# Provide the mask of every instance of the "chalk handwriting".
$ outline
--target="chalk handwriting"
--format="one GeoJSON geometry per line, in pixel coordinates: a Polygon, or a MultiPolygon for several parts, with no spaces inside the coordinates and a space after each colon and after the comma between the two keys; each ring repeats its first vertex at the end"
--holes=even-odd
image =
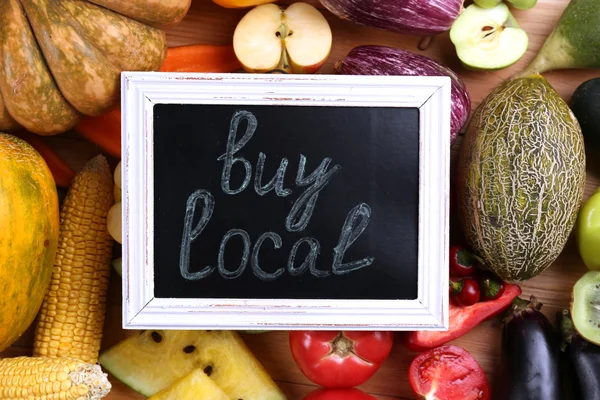
{"type": "Polygon", "coordinates": [[[285,223],[286,229],[290,232],[297,232],[305,230],[313,214],[319,194],[323,189],[331,180],[335,174],[341,170],[341,165],[335,165],[329,172],[327,169],[331,161],[331,158],[325,158],[317,169],[307,177],[303,177],[305,171],[306,157],[301,154],[296,181],[297,186],[307,186],[313,184],[296,199],[286,219],[285,223]]]}
{"type": "Polygon", "coordinates": [[[247,265],[249,257],[250,247],[250,238],[247,232],[241,229],[231,229],[226,233],[221,242],[218,257],[218,269],[220,274],[227,279],[235,279],[242,275],[247,265]],[[235,236],[239,236],[242,238],[244,249],[240,264],[240,265],[236,271],[230,271],[225,268],[224,261],[225,250],[228,240],[235,236]]]}
{"type": "MultiPolygon", "coordinates": [[[[345,253],[364,231],[368,225],[371,211],[368,205],[361,203],[352,209],[345,220],[337,245],[334,249],[334,258],[331,272],[317,269],[317,259],[320,254],[321,248],[319,241],[310,237],[300,238],[293,246],[288,257],[287,272],[292,276],[300,276],[308,269],[313,277],[322,278],[333,275],[344,275],[373,264],[374,258],[370,257],[346,263],[342,263],[345,253]],[[299,267],[295,266],[298,249],[304,243],[309,244],[310,250],[304,261],[299,267]]],[[[218,254],[217,269],[220,275],[226,279],[234,279],[240,277],[246,269],[250,260],[253,274],[262,281],[273,281],[282,275],[287,269],[282,266],[273,273],[267,272],[261,268],[259,258],[261,247],[267,239],[271,240],[276,251],[283,246],[283,239],[276,232],[267,232],[262,234],[255,243],[250,256],[251,240],[249,235],[244,229],[230,229],[222,238],[218,254]],[[236,236],[240,236],[243,243],[243,253],[238,268],[232,271],[225,268],[225,255],[228,241],[236,236]]],[[[184,224],[184,233],[181,246],[180,269],[182,277],[188,280],[199,280],[207,277],[215,271],[215,267],[208,266],[199,272],[189,273],[190,255],[190,244],[197,239],[207,225],[213,213],[214,200],[211,194],[204,190],[198,190],[189,197],[184,224]],[[204,200],[201,218],[195,228],[191,228],[196,206],[199,200],[204,200]]]]}
{"type": "Polygon", "coordinates": [[[258,125],[256,117],[251,113],[247,111],[237,111],[232,118],[228,138],[226,152],[217,159],[220,160],[225,160],[222,172],[221,185],[223,191],[227,194],[234,195],[240,193],[247,187],[250,182],[252,173],[252,168],[250,162],[246,159],[242,157],[234,159],[233,155],[243,148],[252,137],[258,125]],[[236,162],[241,162],[245,169],[245,177],[243,182],[239,188],[234,190],[230,188],[231,169],[236,162]],[[246,131],[240,140],[236,143],[237,130],[241,120],[247,120],[247,126],[246,131]]]}
{"type": "MultiPolygon", "coordinates": [[[[247,188],[250,182],[252,174],[252,166],[249,160],[243,157],[234,157],[251,139],[258,126],[257,118],[249,111],[236,111],[231,120],[227,143],[226,152],[217,158],[218,161],[224,161],[221,177],[221,187],[224,193],[232,195],[239,194],[247,188]],[[244,180],[238,189],[232,189],[230,180],[233,166],[238,162],[243,164],[245,171],[244,180]],[[241,120],[247,120],[246,130],[239,141],[236,141],[241,120]]],[[[314,211],[320,193],[331,180],[341,169],[341,165],[335,165],[328,171],[329,166],[332,160],[328,158],[324,159],[318,168],[309,175],[305,177],[306,157],[301,153],[295,182],[297,187],[306,187],[305,191],[296,199],[285,221],[286,229],[290,232],[300,232],[306,229],[314,211]]],[[[289,161],[283,158],[275,175],[267,185],[262,184],[266,155],[260,151],[256,169],[254,183],[254,189],[261,197],[274,190],[278,197],[286,197],[293,192],[289,189],[284,189],[284,180],[289,161]]]]}
{"type": "Polygon", "coordinates": [[[274,189],[278,197],[286,197],[293,192],[289,189],[283,189],[285,175],[288,164],[288,160],[285,158],[282,159],[276,174],[268,184],[262,186],[262,177],[264,169],[264,164],[267,156],[261,152],[259,158],[256,169],[255,184],[255,190],[258,195],[263,196],[274,189]]]}
{"type": "Polygon", "coordinates": [[[367,204],[361,203],[353,208],[348,215],[342,229],[338,244],[334,249],[334,259],[332,268],[332,272],[337,275],[341,275],[349,273],[365,267],[371,265],[375,259],[371,257],[343,264],[342,262],[344,255],[347,250],[365,230],[370,220],[371,210],[367,204]]]}
{"type": "Polygon", "coordinates": [[[307,268],[310,268],[311,274],[316,277],[325,277],[331,274],[327,271],[316,270],[316,262],[317,258],[320,253],[320,242],[314,238],[306,237],[297,241],[293,246],[288,259],[288,273],[292,276],[300,276],[305,272],[307,268]],[[310,251],[305,260],[300,266],[296,268],[294,267],[296,255],[299,248],[302,243],[307,243],[310,247],[310,251]]]}
{"type": "MultiPolygon", "coordinates": [[[[261,266],[259,258],[261,249],[267,239],[271,240],[274,251],[283,247],[283,240],[280,235],[274,232],[266,232],[260,235],[252,248],[250,235],[245,230],[236,228],[230,229],[222,238],[219,248],[216,266],[207,266],[198,272],[190,272],[191,244],[196,241],[209,223],[214,211],[215,200],[212,194],[206,190],[198,189],[187,198],[181,245],[179,266],[182,277],[187,280],[198,280],[208,277],[217,270],[224,279],[236,279],[242,275],[250,262],[252,273],[261,281],[274,281],[287,271],[291,276],[298,277],[308,270],[313,277],[324,278],[332,275],[344,275],[372,265],[375,259],[371,257],[344,263],[343,260],[346,252],[366,229],[370,221],[371,209],[367,204],[361,203],[354,207],[348,214],[341,230],[337,245],[333,250],[333,260],[330,271],[317,269],[317,261],[321,251],[321,245],[317,239],[310,237],[301,238],[294,243],[288,257],[287,265],[282,265],[274,272],[267,272],[261,266]],[[238,268],[233,270],[225,268],[225,257],[228,241],[237,236],[242,239],[243,251],[238,268]],[[309,245],[309,251],[300,265],[296,266],[297,253],[303,244],[309,245]],[[198,223],[194,226],[194,221],[199,202],[203,205],[198,223]]],[[[234,156],[251,140],[258,126],[257,118],[249,111],[236,111],[231,120],[225,152],[216,160],[224,162],[221,174],[221,189],[225,194],[234,195],[241,193],[250,185],[253,170],[250,161],[243,157],[234,156]],[[231,188],[232,169],[236,163],[241,163],[245,170],[244,180],[238,188],[231,188]],[[242,120],[247,122],[246,130],[238,141],[238,129],[242,120]]],[[[301,232],[306,229],[312,217],[320,194],[342,167],[337,164],[330,168],[331,158],[324,158],[320,165],[311,173],[305,177],[307,158],[301,153],[295,181],[297,187],[305,188],[294,202],[284,222],[285,229],[289,232],[301,232]]],[[[267,184],[263,184],[264,167],[267,155],[260,151],[257,163],[254,180],[254,189],[258,195],[264,196],[273,190],[278,197],[285,197],[293,193],[291,189],[284,188],[284,180],[289,162],[287,158],[282,159],[276,173],[267,184]]]]}
{"type": "Polygon", "coordinates": [[[189,271],[190,257],[190,251],[191,243],[197,239],[208,223],[213,213],[215,201],[211,193],[205,190],[197,190],[187,199],[182,242],[180,253],[180,270],[181,274],[185,279],[192,280],[198,280],[204,278],[209,275],[214,271],[214,267],[209,266],[198,272],[192,273],[189,271]],[[202,200],[204,203],[200,219],[196,227],[192,229],[196,206],[198,200],[202,200]]]}
{"type": "Polygon", "coordinates": [[[263,243],[266,239],[271,239],[274,245],[274,249],[279,249],[282,245],[282,240],[280,236],[276,233],[272,232],[266,232],[261,235],[254,246],[252,258],[252,266],[254,274],[260,279],[264,281],[271,281],[276,279],[286,271],[283,267],[278,269],[275,273],[268,273],[261,269],[259,264],[258,255],[261,247],[263,243]]]}

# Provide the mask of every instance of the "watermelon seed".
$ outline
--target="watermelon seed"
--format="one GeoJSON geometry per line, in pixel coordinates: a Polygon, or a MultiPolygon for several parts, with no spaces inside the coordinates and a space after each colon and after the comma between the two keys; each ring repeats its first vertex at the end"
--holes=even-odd
{"type": "Polygon", "coordinates": [[[187,354],[189,354],[196,350],[195,346],[191,345],[187,346],[182,350],[187,354]]]}
{"type": "Polygon", "coordinates": [[[212,366],[208,365],[210,366],[208,366],[203,370],[206,375],[209,376],[211,375],[213,370],[212,366]]]}
{"type": "Polygon", "coordinates": [[[157,343],[160,343],[162,341],[162,337],[158,332],[154,331],[151,334],[152,339],[157,343]]]}

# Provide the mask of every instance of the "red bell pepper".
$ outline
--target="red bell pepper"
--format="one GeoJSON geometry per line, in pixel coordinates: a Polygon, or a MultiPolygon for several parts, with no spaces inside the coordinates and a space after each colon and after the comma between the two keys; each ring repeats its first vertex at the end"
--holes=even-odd
{"type": "Polygon", "coordinates": [[[522,293],[521,289],[518,285],[512,284],[505,284],[504,292],[499,299],[491,300],[477,303],[470,306],[463,307],[450,303],[449,308],[449,329],[446,331],[421,331],[401,332],[399,335],[404,345],[410,350],[419,352],[426,351],[445,344],[464,335],[482,322],[495,316],[503,312],[511,305],[512,301],[522,293]]]}
{"type": "Polygon", "coordinates": [[[316,384],[326,388],[348,388],[360,385],[368,380],[380,367],[387,358],[393,345],[393,333],[377,331],[366,332],[356,331],[291,331],[288,336],[292,355],[300,369],[306,377],[316,384]]]}
{"type": "Polygon", "coordinates": [[[312,392],[306,396],[303,400],[376,400],[374,397],[360,390],[354,388],[338,389],[329,389],[321,388],[312,392]]]}
{"type": "Polygon", "coordinates": [[[475,358],[468,351],[456,346],[448,345],[436,348],[420,354],[411,363],[409,367],[409,382],[414,393],[418,399],[455,400],[490,400],[491,396],[489,382],[483,370],[475,358]]]}

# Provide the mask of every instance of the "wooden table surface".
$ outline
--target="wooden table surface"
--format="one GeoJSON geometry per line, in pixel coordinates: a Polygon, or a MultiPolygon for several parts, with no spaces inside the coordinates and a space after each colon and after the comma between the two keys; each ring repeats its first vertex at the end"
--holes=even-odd
{"type": "MultiPolygon", "coordinates": [[[[514,66],[500,71],[488,72],[471,72],[461,67],[447,33],[436,37],[426,51],[418,50],[419,37],[402,35],[356,25],[339,20],[327,11],[323,10],[333,30],[333,47],[330,57],[319,73],[332,73],[334,63],[342,58],[351,48],[363,44],[389,45],[415,51],[435,59],[455,70],[466,83],[474,108],[497,85],[523,67],[531,60],[567,5],[569,0],[539,0],[536,8],[526,11],[513,11],[519,23],[529,34],[530,44],[527,54],[514,66]]],[[[200,43],[215,44],[230,44],[236,24],[246,11],[221,8],[208,0],[194,0],[187,17],[177,26],[168,31],[169,46],[200,43]]],[[[579,257],[572,237],[563,252],[553,265],[542,274],[522,284],[523,298],[534,294],[544,305],[543,311],[554,321],[555,312],[568,306],[573,285],[586,270],[579,257]]],[[[291,400],[299,400],[316,388],[298,369],[289,351],[287,332],[272,332],[264,334],[243,336],[252,351],[291,400]]],[[[415,355],[397,342],[382,368],[360,388],[381,400],[414,398],[407,380],[408,366],[415,355]]],[[[453,343],[463,347],[473,354],[483,367],[491,384],[495,381],[500,351],[500,329],[496,320],[486,322],[453,343]]],[[[100,151],[77,135],[68,133],[44,139],[76,170],[80,169],[85,161],[100,151]]],[[[116,274],[112,274],[107,314],[104,332],[103,349],[134,333],[121,329],[121,280],[116,274]]],[[[600,76],[600,71],[571,70],[547,73],[546,77],[564,99],[568,102],[575,88],[587,79],[600,76]]],[[[0,357],[6,357],[30,354],[33,326],[0,357]]],[[[598,160],[588,153],[588,172],[585,199],[600,185],[598,160]]],[[[145,398],[127,388],[112,377],[113,389],[107,400],[141,399],[145,398]]],[[[460,137],[453,147],[454,160],[461,141],[460,137]]],[[[317,0],[307,0],[307,2],[321,8],[317,0]]],[[[295,1],[285,0],[281,3],[291,3],[295,1]]]]}

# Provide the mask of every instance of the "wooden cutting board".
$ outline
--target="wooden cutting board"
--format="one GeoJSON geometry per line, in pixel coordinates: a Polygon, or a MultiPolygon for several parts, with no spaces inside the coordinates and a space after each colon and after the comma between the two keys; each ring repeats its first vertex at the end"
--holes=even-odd
{"type": "MultiPolygon", "coordinates": [[[[435,59],[455,70],[466,83],[474,108],[495,87],[530,61],[554,26],[569,0],[540,0],[533,10],[513,12],[521,27],[528,32],[530,40],[529,52],[516,64],[504,70],[492,72],[471,72],[461,67],[447,33],[435,37],[428,48],[422,52],[418,47],[421,38],[403,35],[360,26],[339,20],[327,11],[323,10],[333,29],[333,49],[330,57],[319,73],[331,73],[336,62],[355,46],[366,44],[388,45],[411,50],[435,59]]],[[[194,0],[187,17],[177,26],[168,31],[169,46],[201,43],[214,44],[230,44],[236,24],[246,11],[221,8],[208,0],[194,0]]],[[[315,385],[305,378],[296,365],[289,350],[287,332],[273,332],[259,335],[244,335],[246,343],[291,400],[299,400],[315,389],[315,385]]],[[[544,305],[543,311],[553,322],[556,311],[568,306],[572,287],[578,278],[587,270],[580,260],[573,237],[554,265],[540,275],[522,284],[524,298],[534,294],[544,305]]],[[[360,388],[381,400],[414,398],[407,379],[409,365],[415,354],[405,349],[398,341],[382,368],[360,388]]],[[[499,362],[501,330],[496,321],[487,321],[454,343],[472,353],[483,367],[490,382],[494,383],[499,362]]],[[[45,138],[74,170],[79,170],[87,160],[100,151],[76,134],[67,134],[45,138]]],[[[109,303],[104,332],[103,349],[134,333],[121,329],[121,280],[113,273],[109,295],[109,303]]],[[[572,71],[549,72],[545,76],[567,102],[576,87],[587,79],[600,76],[600,71],[572,71]]],[[[588,155],[588,173],[585,199],[600,185],[600,169],[595,157],[588,155]]],[[[30,354],[33,326],[22,338],[0,356],[7,357],[30,354]]],[[[141,399],[145,398],[127,388],[112,377],[113,389],[107,400],[141,399]]],[[[454,160],[461,142],[460,136],[453,148],[454,160]]],[[[306,0],[311,4],[322,9],[317,0],[306,0]]],[[[294,3],[289,0],[282,0],[284,4],[294,3]]]]}

